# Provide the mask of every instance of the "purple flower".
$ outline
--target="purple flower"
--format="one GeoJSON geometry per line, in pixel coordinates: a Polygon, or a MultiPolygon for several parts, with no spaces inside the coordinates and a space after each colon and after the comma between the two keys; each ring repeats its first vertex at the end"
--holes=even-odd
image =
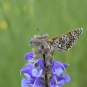
{"type": "Polygon", "coordinates": [[[27,74],[25,74],[26,80],[24,77],[21,81],[21,86],[24,87],[43,87],[41,83],[40,78],[30,78],[32,77],[27,74]]]}
{"type": "MultiPolygon", "coordinates": [[[[62,74],[66,67],[60,62],[58,60],[56,63],[55,61],[52,67],[52,71],[51,69],[52,74],[59,76],[62,74]]],[[[68,65],[68,64],[67,63],[67,65],[68,65]]]]}
{"type": "Polygon", "coordinates": [[[71,77],[70,79],[69,75],[65,74],[66,75],[62,75],[58,77],[57,78],[61,80],[64,80],[64,82],[68,82],[71,81],[71,77]]]}
{"type": "Polygon", "coordinates": [[[36,78],[32,78],[29,74],[25,73],[24,74],[25,78],[22,78],[21,82],[21,86],[24,87],[30,87],[28,86],[32,87],[33,87],[33,86],[35,79],[36,78]]]}
{"type": "Polygon", "coordinates": [[[31,47],[33,44],[33,46],[37,46],[39,48],[32,48],[32,51],[34,52],[29,52],[25,54],[24,58],[27,62],[27,64],[25,64],[25,66],[20,70],[21,74],[22,72],[23,74],[22,78],[23,77],[21,81],[21,87],[59,87],[65,84],[65,83],[70,81],[71,80],[69,76],[68,75],[67,73],[66,75],[66,68],[70,65],[66,63],[62,63],[58,61],[55,62],[54,59],[53,54],[54,56],[54,50],[50,49],[49,45],[48,47],[48,43],[47,40],[48,36],[47,34],[42,36],[38,35],[35,36],[31,39],[30,43],[31,47]]]}
{"type": "Polygon", "coordinates": [[[21,71],[21,72],[25,74],[26,73],[32,76],[32,70],[34,69],[34,65],[32,64],[26,64],[26,67],[22,68],[21,71]]]}
{"type": "Polygon", "coordinates": [[[50,84],[52,87],[58,87],[62,86],[65,82],[69,82],[71,80],[69,76],[66,74],[65,69],[69,64],[65,64],[64,62],[64,64],[58,61],[57,62],[53,62],[55,63],[53,64],[51,72],[52,72],[53,76],[51,81],[50,84]],[[55,85],[56,86],[53,86],[51,85],[55,85]]]}
{"type": "MultiPolygon", "coordinates": [[[[33,87],[42,87],[41,84],[40,79],[37,77],[40,77],[42,74],[43,69],[40,68],[36,69],[37,68],[33,65],[35,64],[29,64],[31,63],[27,64],[26,65],[25,67],[21,69],[21,72],[24,73],[24,77],[21,82],[21,86],[24,87],[29,87],[27,86],[33,87]],[[37,86],[37,85],[38,85],[39,86],[37,86]]],[[[39,60],[41,63],[41,59],[40,58],[37,62],[38,66],[42,67],[42,65],[43,64],[39,63],[39,60]],[[40,64],[41,64],[41,65],[40,66],[40,64]]]]}
{"type": "Polygon", "coordinates": [[[34,54],[31,52],[25,54],[24,59],[27,61],[33,61],[34,57],[34,54]]]}
{"type": "Polygon", "coordinates": [[[63,66],[66,68],[70,65],[66,63],[63,63],[63,66]]]}
{"type": "Polygon", "coordinates": [[[49,87],[58,87],[62,86],[65,82],[62,80],[58,80],[58,78],[54,75],[53,75],[49,84],[49,87]]]}
{"type": "Polygon", "coordinates": [[[32,71],[32,75],[35,77],[40,77],[42,75],[43,71],[43,62],[41,58],[37,59],[37,60],[34,65],[34,69],[32,71]]]}
{"type": "Polygon", "coordinates": [[[42,70],[33,69],[32,72],[32,76],[35,77],[40,77],[42,74],[42,70]]]}
{"type": "Polygon", "coordinates": [[[41,68],[39,69],[43,69],[43,67],[44,67],[42,58],[41,58],[37,59],[37,61],[35,62],[35,66],[41,68]]]}
{"type": "Polygon", "coordinates": [[[32,87],[43,87],[41,82],[40,79],[41,78],[36,78],[32,87]]]}
{"type": "Polygon", "coordinates": [[[25,78],[22,78],[21,82],[21,86],[24,87],[30,87],[28,86],[33,87],[42,87],[42,85],[40,81],[40,78],[37,78],[33,77],[30,75],[26,73],[24,73],[25,78]]]}
{"type": "Polygon", "coordinates": [[[71,77],[70,79],[69,75],[66,74],[63,78],[65,82],[67,82],[71,81],[71,77]]]}

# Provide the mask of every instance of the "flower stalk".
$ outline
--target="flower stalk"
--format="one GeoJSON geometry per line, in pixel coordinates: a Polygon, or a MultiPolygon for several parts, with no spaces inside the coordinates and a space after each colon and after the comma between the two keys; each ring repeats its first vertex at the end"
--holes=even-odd
{"type": "Polygon", "coordinates": [[[55,52],[51,50],[50,47],[47,42],[48,35],[46,34],[42,36],[38,35],[35,35],[31,40],[29,44],[31,46],[35,46],[38,48],[33,48],[33,52],[28,52],[24,57],[27,62],[27,65],[26,63],[25,67],[22,68],[20,72],[23,73],[24,76],[23,77],[21,81],[21,87],[60,87],[65,84],[65,83],[70,81],[70,77],[66,74],[65,70],[66,68],[69,64],[58,62],[60,61],[54,61],[53,52],[55,52]]]}
{"type": "MultiPolygon", "coordinates": [[[[48,87],[48,76],[46,71],[45,70],[45,81],[46,87],[48,87]]],[[[44,65],[45,69],[46,70],[47,66],[46,65],[46,61],[45,54],[43,54],[44,65]]]]}

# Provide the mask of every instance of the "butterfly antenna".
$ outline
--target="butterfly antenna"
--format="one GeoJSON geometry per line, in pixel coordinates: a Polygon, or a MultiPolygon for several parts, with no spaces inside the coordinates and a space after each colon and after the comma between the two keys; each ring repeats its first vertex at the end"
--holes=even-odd
{"type": "Polygon", "coordinates": [[[36,30],[38,30],[43,36],[43,34],[37,27],[36,30]]]}

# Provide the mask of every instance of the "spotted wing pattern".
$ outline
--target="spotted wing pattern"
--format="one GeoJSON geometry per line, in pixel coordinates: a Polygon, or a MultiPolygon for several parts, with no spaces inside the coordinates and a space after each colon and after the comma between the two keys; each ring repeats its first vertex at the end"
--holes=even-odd
{"type": "Polygon", "coordinates": [[[67,33],[52,39],[52,43],[51,46],[53,49],[54,50],[59,51],[57,52],[62,52],[66,50],[66,51],[70,49],[77,41],[79,37],[80,37],[83,30],[82,28],[78,28],[76,29],[71,31],[67,33]]]}

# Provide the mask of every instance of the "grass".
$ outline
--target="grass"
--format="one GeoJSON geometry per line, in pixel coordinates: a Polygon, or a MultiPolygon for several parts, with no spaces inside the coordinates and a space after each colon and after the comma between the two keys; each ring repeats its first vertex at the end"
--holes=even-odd
{"type": "Polygon", "coordinates": [[[87,55],[87,34],[86,36],[87,30],[87,1],[85,0],[79,1],[79,2],[75,0],[72,1],[68,0],[42,0],[14,0],[16,1],[10,0],[1,0],[0,3],[0,87],[7,87],[5,86],[12,87],[20,87],[21,76],[19,71],[24,64],[25,64],[24,57],[25,53],[31,51],[31,47],[28,46],[28,44],[31,38],[36,34],[41,34],[35,30],[37,26],[41,32],[50,34],[49,35],[49,38],[52,38],[56,36],[60,35],[69,31],[76,28],[81,27],[83,28],[83,32],[81,37],[77,42],[75,46],[71,49],[70,50],[63,53],[56,53],[55,55],[55,59],[61,61],[61,62],[65,62],[70,64],[70,67],[67,68],[67,72],[70,76],[72,80],[70,81],[72,82],[68,83],[62,87],[85,87],[87,82],[87,68],[86,70],[87,62],[86,64],[87,58],[86,59],[87,55]]]}

